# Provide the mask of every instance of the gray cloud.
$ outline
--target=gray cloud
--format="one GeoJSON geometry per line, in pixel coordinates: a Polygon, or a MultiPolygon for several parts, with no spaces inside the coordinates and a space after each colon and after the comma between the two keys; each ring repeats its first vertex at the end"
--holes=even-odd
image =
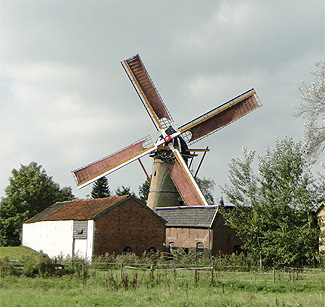
{"type": "MultiPolygon", "coordinates": [[[[292,118],[293,105],[298,103],[298,89],[301,78],[309,84],[312,80],[313,63],[324,57],[324,1],[234,1],[118,1],[29,1],[3,0],[1,6],[1,38],[6,43],[1,45],[1,149],[0,190],[2,196],[12,169],[34,161],[43,165],[48,173],[63,186],[72,186],[76,195],[84,198],[90,188],[78,191],[70,171],[113,152],[155,131],[119,62],[139,52],[152,78],[176,122],[180,125],[252,87],[256,89],[263,105],[260,109],[197,144],[201,147],[210,146],[211,150],[201,170],[201,176],[209,177],[222,186],[227,181],[228,163],[232,157],[240,157],[242,145],[263,154],[267,146],[273,147],[275,138],[291,134],[297,140],[302,137],[303,122],[292,118]]],[[[145,179],[138,164],[134,163],[108,177],[112,190],[122,184],[131,186],[134,191],[145,179]]],[[[145,158],[144,162],[151,171],[151,159],[145,158]]],[[[216,198],[221,196],[217,189],[216,198]]]]}

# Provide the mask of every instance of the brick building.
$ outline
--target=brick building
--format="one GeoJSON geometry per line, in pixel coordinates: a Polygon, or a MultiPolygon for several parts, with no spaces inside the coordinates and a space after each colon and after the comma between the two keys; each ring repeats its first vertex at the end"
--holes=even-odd
{"type": "Polygon", "coordinates": [[[191,207],[185,206],[180,207],[174,207],[156,208],[156,213],[167,221],[166,226],[166,246],[177,248],[184,248],[186,252],[203,252],[204,256],[223,254],[231,254],[240,249],[241,242],[234,230],[225,224],[225,220],[218,210],[218,206],[191,207]]]}
{"type": "Polygon", "coordinates": [[[120,254],[124,252],[133,252],[140,256],[144,251],[153,250],[163,251],[165,239],[165,221],[153,211],[139,200],[132,196],[121,196],[116,197],[97,199],[80,200],[76,199],[71,201],[56,203],[32,218],[26,221],[23,225],[23,231],[22,244],[37,251],[41,251],[47,254],[51,257],[77,255],[83,258],[91,259],[95,255],[99,255],[107,253],[113,253],[120,254]]]}

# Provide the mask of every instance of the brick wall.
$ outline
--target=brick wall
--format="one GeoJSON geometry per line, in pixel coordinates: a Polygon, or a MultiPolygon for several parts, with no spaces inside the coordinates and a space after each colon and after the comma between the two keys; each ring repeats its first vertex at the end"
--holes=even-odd
{"type": "Polygon", "coordinates": [[[232,254],[234,251],[234,247],[237,246],[241,245],[241,243],[240,239],[236,236],[236,232],[233,229],[226,225],[224,225],[225,221],[222,215],[220,214],[219,214],[215,223],[212,228],[213,230],[213,246],[212,253],[213,255],[224,254],[232,254]]]}
{"type": "Polygon", "coordinates": [[[207,255],[209,251],[212,247],[212,237],[210,229],[196,228],[166,228],[166,246],[169,246],[170,243],[173,242],[176,248],[181,247],[187,249],[189,253],[196,251],[197,243],[203,243],[204,254],[207,255]]]}
{"type": "Polygon", "coordinates": [[[140,255],[145,251],[154,246],[158,251],[163,251],[163,245],[165,241],[165,224],[154,212],[150,211],[133,199],[131,198],[125,202],[110,211],[99,218],[95,222],[95,229],[94,252],[95,255],[101,255],[107,253],[121,254],[124,248],[129,246],[135,254],[140,255]]]}
{"type": "Polygon", "coordinates": [[[195,252],[198,242],[203,242],[204,254],[206,257],[211,251],[211,255],[226,254],[233,254],[235,246],[241,245],[241,241],[236,235],[235,231],[231,228],[223,223],[225,222],[223,217],[219,214],[215,223],[211,229],[197,228],[176,228],[171,227],[166,229],[166,246],[169,246],[170,242],[173,242],[175,247],[180,247],[188,249],[189,252],[195,252]]]}

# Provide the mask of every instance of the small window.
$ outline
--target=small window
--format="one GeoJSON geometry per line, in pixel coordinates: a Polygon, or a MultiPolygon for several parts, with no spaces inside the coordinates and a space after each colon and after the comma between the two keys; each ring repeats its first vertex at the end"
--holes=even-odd
{"type": "Polygon", "coordinates": [[[204,249],[204,247],[203,242],[197,242],[196,247],[196,252],[198,253],[202,253],[204,249]]]}
{"type": "Polygon", "coordinates": [[[169,248],[171,249],[175,247],[175,243],[173,242],[169,242],[169,248]]]}
{"type": "Polygon", "coordinates": [[[132,253],[132,251],[133,251],[131,246],[127,246],[123,248],[123,253],[132,253]]]}
{"type": "Polygon", "coordinates": [[[81,221],[77,220],[79,221],[73,221],[73,239],[87,239],[88,225],[88,221],[81,221]]]}

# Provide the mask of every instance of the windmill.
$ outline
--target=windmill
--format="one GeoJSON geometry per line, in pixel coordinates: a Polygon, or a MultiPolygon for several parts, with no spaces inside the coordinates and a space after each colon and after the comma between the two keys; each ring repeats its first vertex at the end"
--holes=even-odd
{"type": "Polygon", "coordinates": [[[197,184],[188,166],[188,160],[194,156],[188,146],[193,144],[223,127],[242,117],[260,106],[253,88],[244,93],[179,127],[175,123],[153,83],[139,55],[134,56],[121,62],[122,65],[159,134],[158,138],[154,140],[148,136],[106,157],[73,171],[78,187],[81,188],[111,173],[132,162],[150,154],[154,159],[154,164],[150,190],[147,203],[149,207],[178,205],[180,198],[188,206],[206,206],[207,202],[197,184]]]}

